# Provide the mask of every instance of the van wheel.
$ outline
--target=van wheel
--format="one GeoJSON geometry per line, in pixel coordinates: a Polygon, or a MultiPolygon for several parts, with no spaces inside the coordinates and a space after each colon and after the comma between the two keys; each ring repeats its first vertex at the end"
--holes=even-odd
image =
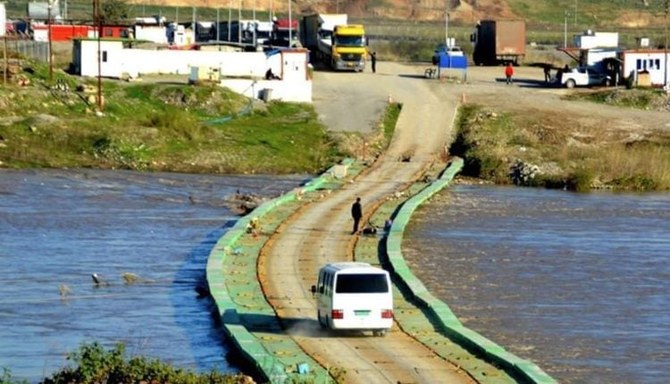
{"type": "Polygon", "coordinates": [[[568,79],[566,82],[566,87],[570,89],[574,88],[576,84],[574,80],[572,79],[568,79]]]}

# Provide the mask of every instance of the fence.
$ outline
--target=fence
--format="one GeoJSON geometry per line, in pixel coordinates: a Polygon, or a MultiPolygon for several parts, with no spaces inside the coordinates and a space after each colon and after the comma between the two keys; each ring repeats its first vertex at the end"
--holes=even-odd
{"type": "Polygon", "coordinates": [[[4,41],[7,52],[14,52],[22,57],[44,62],[49,62],[49,46],[48,42],[36,41],[20,36],[5,36],[4,41]]]}

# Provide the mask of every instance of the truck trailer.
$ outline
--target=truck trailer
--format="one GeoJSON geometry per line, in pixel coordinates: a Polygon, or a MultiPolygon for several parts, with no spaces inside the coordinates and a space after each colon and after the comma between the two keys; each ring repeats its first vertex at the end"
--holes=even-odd
{"type": "Polygon", "coordinates": [[[301,40],[304,47],[310,50],[311,59],[322,63],[335,70],[352,70],[360,72],[364,71],[367,55],[367,41],[364,26],[359,24],[348,24],[348,18],[346,14],[314,14],[304,16],[301,20],[301,40]]]}
{"type": "Polygon", "coordinates": [[[526,38],[525,33],[525,21],[521,20],[481,20],[477,25],[475,30],[470,38],[473,45],[473,61],[475,65],[497,65],[511,63],[518,65],[525,55],[526,38]]]}

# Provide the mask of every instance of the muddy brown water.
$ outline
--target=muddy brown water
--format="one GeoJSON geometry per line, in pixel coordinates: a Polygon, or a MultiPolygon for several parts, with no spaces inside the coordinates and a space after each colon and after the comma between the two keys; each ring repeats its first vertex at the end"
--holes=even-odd
{"type": "Polygon", "coordinates": [[[670,194],[646,194],[642,195],[601,193],[581,194],[537,189],[458,185],[443,192],[418,210],[406,232],[403,251],[414,272],[435,295],[446,302],[465,324],[519,356],[533,361],[562,383],[667,383],[670,372],[670,263],[670,194]]]}
{"type": "MultiPolygon", "coordinates": [[[[198,298],[195,289],[203,279],[206,259],[212,246],[236,217],[224,202],[237,191],[273,197],[304,182],[307,177],[215,176],[92,171],[5,171],[0,172],[0,263],[4,272],[0,279],[0,366],[11,369],[13,377],[35,382],[68,363],[64,356],[84,342],[99,341],[107,346],[124,341],[129,353],[154,357],[195,371],[237,372],[239,368],[225,359],[230,347],[210,317],[211,302],[198,298]],[[124,284],[123,273],[135,273],[141,280],[133,285],[124,284]],[[98,273],[110,286],[95,287],[90,273],[98,273]]],[[[564,383],[665,383],[670,370],[670,295],[667,289],[670,273],[667,260],[670,249],[670,196],[666,194],[633,195],[597,194],[583,195],[554,191],[457,185],[432,200],[415,214],[402,247],[414,270],[436,296],[448,302],[464,323],[520,356],[534,361],[549,373],[564,383]]]]}
{"type": "Polygon", "coordinates": [[[199,175],[90,171],[2,171],[0,175],[0,263],[3,272],[0,276],[0,369],[9,368],[13,378],[36,382],[67,364],[66,354],[76,350],[81,343],[97,341],[107,347],[123,341],[129,355],[143,355],[172,363],[179,367],[205,372],[215,369],[222,372],[236,373],[239,369],[225,358],[230,347],[210,317],[212,305],[208,299],[198,298],[195,288],[204,281],[206,260],[213,245],[237,217],[225,202],[236,193],[274,197],[295,187],[305,180],[304,176],[272,177],[257,176],[221,177],[199,175]],[[134,273],[138,279],[134,284],[124,284],[123,273],[134,273]],[[108,286],[95,286],[91,273],[97,273],[108,286]]]}

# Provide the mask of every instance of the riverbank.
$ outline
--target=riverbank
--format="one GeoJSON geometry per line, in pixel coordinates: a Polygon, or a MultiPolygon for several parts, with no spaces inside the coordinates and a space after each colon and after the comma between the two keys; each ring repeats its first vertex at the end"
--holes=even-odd
{"type": "Polygon", "coordinates": [[[249,99],[217,85],[192,86],[181,82],[158,80],[131,83],[109,80],[102,81],[104,111],[97,114],[96,89],[91,79],[81,79],[56,70],[50,83],[47,68],[42,64],[27,62],[22,74],[29,80],[27,86],[9,85],[0,88],[0,168],[86,168],[219,174],[276,174],[317,173],[346,156],[346,146],[339,145],[348,136],[330,134],[320,122],[312,105],[277,102],[266,103],[249,99]]]}
{"type": "Polygon", "coordinates": [[[670,191],[670,125],[667,114],[667,107],[670,96],[654,89],[628,89],[620,88],[572,89],[558,88],[543,82],[542,70],[531,67],[516,67],[513,86],[505,85],[500,67],[476,67],[468,70],[468,81],[464,83],[448,83],[451,90],[461,95],[466,102],[459,116],[455,138],[449,152],[465,159],[465,175],[504,185],[535,186],[580,191],[603,189],[638,191],[670,191]]]}

